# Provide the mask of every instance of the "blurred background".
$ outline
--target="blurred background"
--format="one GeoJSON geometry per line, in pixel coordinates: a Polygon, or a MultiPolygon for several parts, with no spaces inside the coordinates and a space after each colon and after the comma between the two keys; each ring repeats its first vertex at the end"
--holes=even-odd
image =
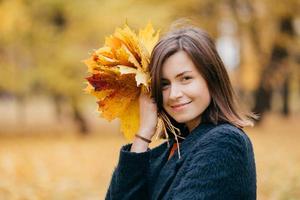
{"type": "MultiPolygon", "coordinates": [[[[221,0],[217,1],[205,0],[87,0],[0,0],[0,181],[0,200],[20,199],[24,200],[55,199],[104,199],[111,175],[117,162],[121,145],[128,143],[120,133],[118,120],[108,122],[100,118],[97,109],[96,99],[84,93],[87,68],[81,61],[90,56],[91,52],[103,45],[105,36],[113,33],[115,29],[127,23],[136,30],[145,26],[148,21],[152,21],[156,29],[160,29],[162,33],[166,32],[174,20],[181,18],[189,19],[210,33],[215,40],[219,52],[226,66],[237,94],[247,107],[261,116],[255,127],[245,129],[253,143],[257,167],[258,199],[287,200],[300,199],[300,126],[300,2],[296,0],[221,0]]],[[[162,141],[156,141],[152,146],[158,145],[162,141]]]]}

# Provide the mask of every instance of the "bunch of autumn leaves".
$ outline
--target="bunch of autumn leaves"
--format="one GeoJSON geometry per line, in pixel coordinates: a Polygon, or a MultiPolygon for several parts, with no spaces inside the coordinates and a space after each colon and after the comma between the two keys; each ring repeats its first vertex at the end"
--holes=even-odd
{"type": "Polygon", "coordinates": [[[159,38],[159,31],[155,31],[150,23],[143,29],[139,30],[138,34],[136,33],[126,25],[122,28],[117,28],[114,34],[106,37],[104,46],[93,52],[91,56],[86,60],[84,61],[88,68],[88,72],[92,74],[87,79],[88,83],[86,90],[88,93],[94,95],[98,101],[98,109],[102,117],[110,121],[117,118],[121,120],[121,130],[127,139],[131,139],[138,130],[139,124],[139,105],[138,98],[141,91],[149,91],[150,77],[148,66],[150,61],[150,55],[159,38]]]}

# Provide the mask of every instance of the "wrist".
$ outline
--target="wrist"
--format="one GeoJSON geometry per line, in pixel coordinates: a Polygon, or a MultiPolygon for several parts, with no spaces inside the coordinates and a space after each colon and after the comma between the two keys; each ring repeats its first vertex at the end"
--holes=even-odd
{"type": "Polygon", "coordinates": [[[155,128],[140,128],[138,132],[137,133],[137,134],[150,140],[151,140],[151,139],[155,132],[155,128]]]}
{"type": "Polygon", "coordinates": [[[152,142],[151,139],[149,139],[138,134],[135,134],[135,138],[136,137],[144,141],[145,142],[149,143],[150,144],[152,142]]]}
{"type": "Polygon", "coordinates": [[[132,152],[140,153],[142,152],[146,152],[148,149],[149,143],[145,141],[144,141],[137,137],[135,137],[130,150],[132,152]]]}

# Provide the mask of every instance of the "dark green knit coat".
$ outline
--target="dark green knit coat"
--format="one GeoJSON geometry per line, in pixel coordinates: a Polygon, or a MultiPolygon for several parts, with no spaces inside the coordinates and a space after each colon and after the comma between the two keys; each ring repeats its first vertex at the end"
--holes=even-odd
{"type": "Polygon", "coordinates": [[[118,165],[114,171],[106,196],[106,200],[146,200],[171,199],[182,200],[186,199],[197,200],[256,200],[256,170],[253,150],[251,142],[245,133],[241,130],[227,123],[217,125],[207,124],[201,124],[192,131],[180,145],[181,159],[179,159],[177,151],[174,154],[168,161],[168,156],[175,139],[171,139],[157,147],[142,153],[138,153],[130,152],[131,144],[127,144],[121,148],[118,165]]]}

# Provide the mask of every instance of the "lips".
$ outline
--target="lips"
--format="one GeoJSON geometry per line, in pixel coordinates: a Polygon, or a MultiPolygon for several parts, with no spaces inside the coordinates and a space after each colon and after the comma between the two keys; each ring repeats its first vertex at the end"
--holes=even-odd
{"type": "Polygon", "coordinates": [[[174,110],[178,110],[184,107],[184,106],[189,104],[190,103],[192,102],[190,101],[191,102],[184,103],[172,105],[170,107],[174,109],[174,110]]]}

